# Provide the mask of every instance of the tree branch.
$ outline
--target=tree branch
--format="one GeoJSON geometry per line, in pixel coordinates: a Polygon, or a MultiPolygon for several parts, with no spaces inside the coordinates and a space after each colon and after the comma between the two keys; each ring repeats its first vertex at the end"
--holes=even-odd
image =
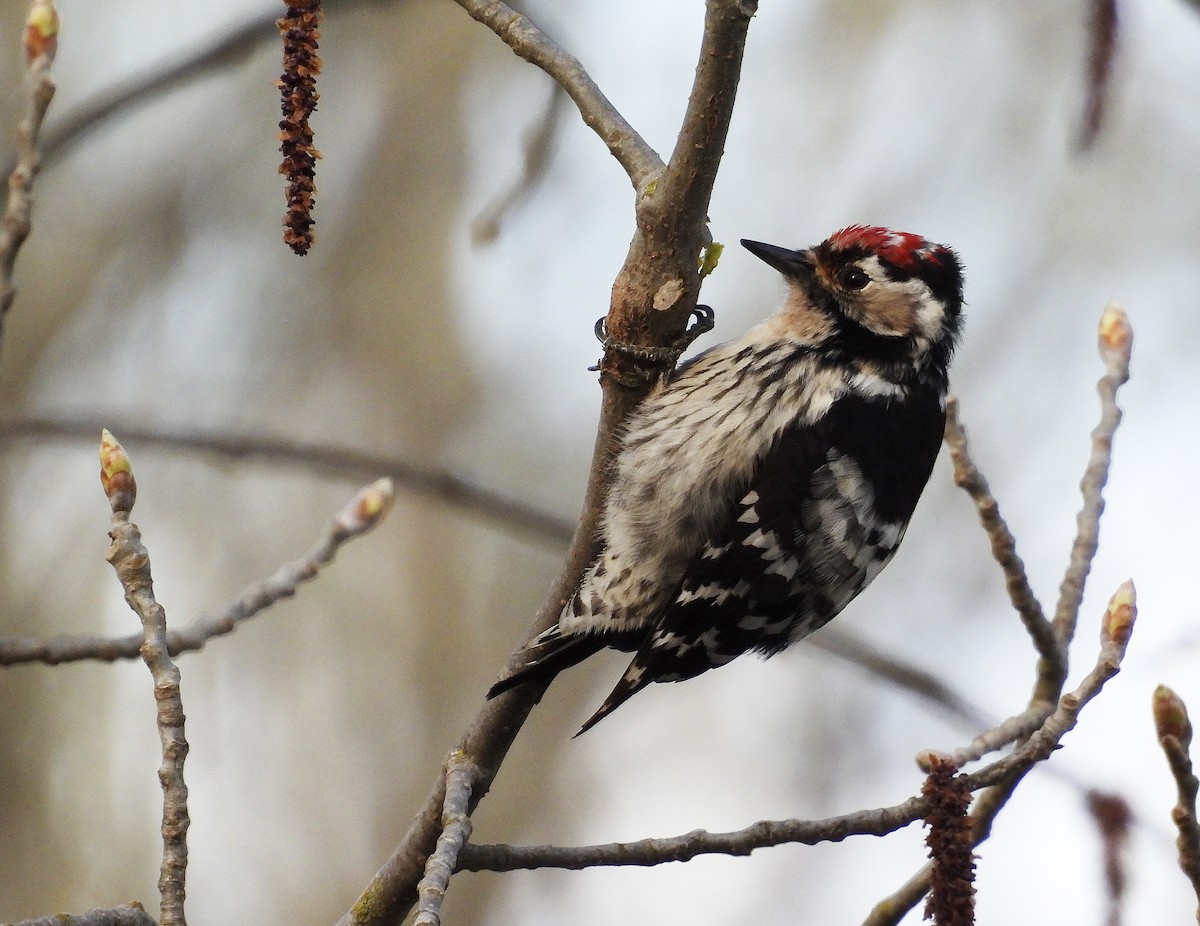
{"type": "Polygon", "coordinates": [[[1100,518],[1104,510],[1103,489],[1107,482],[1112,456],[1113,437],[1122,419],[1122,412],[1116,402],[1117,391],[1128,380],[1133,336],[1126,314],[1116,302],[1110,302],[1102,315],[1099,327],[1099,347],[1106,371],[1097,384],[1102,406],[1101,419],[1092,433],[1092,449],[1080,486],[1084,503],[1077,517],[1077,533],[1071,552],[1070,563],[1060,588],[1060,596],[1054,619],[1055,632],[1064,646],[1071,640],[1091,565],[1098,547],[1100,518]]]}
{"type": "MultiPolygon", "coordinates": [[[[167,629],[166,649],[171,656],[199,650],[211,639],[232,633],[240,623],[254,616],[280,600],[294,595],[300,585],[316,578],[322,567],[331,562],[343,544],[369,530],[382,520],[391,506],[393,491],[390,480],[382,479],[364,488],[328,523],[314,548],[304,557],[285,564],[266,580],[249,587],[235,600],[215,615],[202,615],[181,629],[167,629]]],[[[0,666],[35,662],[49,665],[88,660],[111,662],[138,657],[144,638],[142,633],[116,638],[87,635],[64,635],[49,639],[26,637],[0,637],[0,666]]]]}
{"type": "Polygon", "coordinates": [[[1017,553],[1015,538],[1000,513],[998,503],[971,456],[967,435],[959,416],[959,401],[952,396],[947,399],[945,440],[950,452],[956,485],[965,490],[975,504],[980,522],[990,542],[993,556],[1003,572],[1010,600],[1017,611],[1042,660],[1052,664],[1060,663],[1062,658],[1054,631],[1030,585],[1023,562],[1017,553]]]}
{"type": "Polygon", "coordinates": [[[22,921],[12,926],[157,926],[156,922],[139,903],[133,903],[112,908],[94,909],[81,914],[68,914],[60,913],[22,921]]]}
{"type": "MultiPolygon", "coordinates": [[[[575,847],[468,844],[459,855],[459,869],[471,871],[501,871],[542,868],[580,869],[601,866],[650,866],[668,862],[687,861],[701,854],[749,855],[755,849],[790,843],[813,844],[841,841],[851,835],[886,835],[928,815],[930,807],[927,799],[915,796],[893,806],[861,811],[817,821],[794,820],[760,821],[739,831],[713,834],[700,829],[679,836],[600,845],[575,847]]],[[[961,779],[964,790],[1010,788],[1035,765],[1053,755],[1066,734],[1075,726],[1082,708],[1100,693],[1105,683],[1118,672],[1126,650],[1135,613],[1132,585],[1126,582],[1114,595],[1105,614],[1104,627],[1110,627],[1113,612],[1121,613],[1121,631],[1106,633],[1095,666],[1076,690],[1062,697],[1057,707],[1017,751],[961,779]]],[[[978,826],[971,832],[974,846],[987,834],[978,826]]],[[[953,756],[930,754],[932,760],[954,763],[953,756]]],[[[924,890],[911,902],[915,905],[924,890]]]]}
{"type": "MultiPolygon", "coordinates": [[[[1059,747],[1062,740],[1076,725],[1082,708],[1100,693],[1106,683],[1119,672],[1136,618],[1136,598],[1132,582],[1126,582],[1112,595],[1101,622],[1101,646],[1093,668],[1074,691],[1062,695],[1055,710],[1031,736],[1010,755],[966,777],[970,790],[986,785],[990,787],[977,798],[971,814],[972,824],[971,844],[974,848],[987,839],[993,822],[1020,782],[1036,764],[1049,758],[1059,747]]],[[[895,892],[878,903],[864,921],[863,926],[895,926],[928,892],[933,871],[927,864],[895,892]]]]}
{"type": "Polygon", "coordinates": [[[424,876],[418,886],[418,904],[413,926],[441,926],[440,913],[443,899],[451,877],[457,867],[459,856],[472,831],[472,823],[467,811],[473,787],[479,772],[473,765],[453,756],[445,771],[446,787],[442,818],[444,829],[437,842],[437,847],[426,864],[424,876]]]}
{"type": "Polygon", "coordinates": [[[57,88],[49,76],[57,39],[58,19],[52,3],[33,4],[24,32],[24,42],[27,61],[27,87],[26,114],[17,127],[17,159],[8,174],[8,194],[0,225],[0,344],[3,339],[4,322],[16,296],[13,273],[18,252],[31,231],[32,195],[33,184],[42,162],[39,150],[41,126],[57,88]]]}
{"type": "Polygon", "coordinates": [[[527,17],[498,0],[455,0],[471,17],[491,30],[520,57],[549,74],[566,92],[576,104],[585,124],[598,134],[637,189],[663,167],[660,157],[641,137],[607,99],[578,60],[558,45],[527,17]]]}
{"type": "MultiPolygon", "coordinates": [[[[461,477],[383,455],[360,452],[343,447],[305,443],[253,434],[196,431],[174,432],[117,423],[112,425],[126,440],[141,447],[191,455],[203,454],[231,460],[252,460],[305,469],[343,479],[372,479],[383,473],[405,488],[434,498],[472,514],[496,521],[542,542],[567,544],[575,527],[563,519],[471,483],[461,477]]],[[[11,447],[19,440],[94,440],[96,416],[74,419],[0,419],[0,451],[11,447]]]]}
{"type": "Polygon", "coordinates": [[[128,457],[106,429],[100,444],[101,479],[112,510],[111,545],[106,558],[116,572],[125,593],[125,600],[141,620],[144,637],[140,652],[153,677],[159,734],[162,746],[162,762],[158,775],[163,791],[162,833],[163,853],[159,882],[161,926],[186,926],[184,911],[186,869],[188,857],[186,836],[190,823],[187,807],[188,792],[182,771],[189,748],[184,731],[185,718],[180,691],[180,672],[167,651],[166,612],[154,598],[149,555],[136,525],[129,520],[136,495],[136,485],[128,457]]]}
{"type": "MultiPolygon", "coordinates": [[[[1176,843],[1180,867],[1191,883],[1198,900],[1200,902],[1200,821],[1197,816],[1197,796],[1200,791],[1200,782],[1195,773],[1189,752],[1193,734],[1193,728],[1184,703],[1173,690],[1161,684],[1155,691],[1153,701],[1153,713],[1157,735],[1177,787],[1178,801],[1171,813],[1178,832],[1176,843]]],[[[1200,923],[1200,906],[1196,917],[1200,923]]]]}
{"type": "MultiPolygon", "coordinates": [[[[607,330],[622,338],[631,330],[647,333],[652,339],[638,343],[663,344],[680,334],[694,306],[699,286],[699,249],[705,230],[705,216],[732,109],[742,50],[753,6],[749,0],[708,0],[705,31],[692,97],[673,161],[660,184],[639,183],[648,174],[649,150],[615,112],[573,59],[537,33],[527,34],[528,20],[499,3],[477,4],[459,0],[468,9],[496,16],[496,25],[534,44],[526,47],[532,60],[561,82],[625,167],[640,190],[636,231],[625,263],[614,285],[607,330]],[[646,201],[687,204],[681,215],[668,216],[646,207],[646,201]],[[673,302],[654,298],[662,291],[681,293],[673,302]],[[710,106],[707,119],[700,117],[705,105],[710,106]]],[[[603,393],[597,437],[582,514],[563,569],[524,640],[552,625],[595,555],[597,528],[622,425],[649,386],[609,350],[601,366],[603,393]],[[627,385],[632,372],[635,385],[627,385]]],[[[402,841],[348,913],[339,922],[341,926],[385,926],[401,921],[415,901],[417,884],[441,830],[439,818],[445,795],[445,778],[440,774],[402,841]]],[[[479,779],[471,799],[470,811],[482,799],[528,714],[546,687],[527,683],[485,703],[455,750],[479,768],[479,779]]],[[[521,661],[520,646],[510,659],[512,669],[521,661]]]]}

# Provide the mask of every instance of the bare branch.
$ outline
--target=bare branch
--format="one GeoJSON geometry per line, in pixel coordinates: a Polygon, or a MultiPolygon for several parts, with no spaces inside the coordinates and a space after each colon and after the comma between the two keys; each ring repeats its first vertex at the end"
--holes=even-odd
{"type": "Polygon", "coordinates": [[[556,83],[545,108],[528,132],[525,140],[521,175],[511,187],[500,194],[479,213],[471,223],[471,237],[474,244],[490,243],[499,236],[501,222],[506,214],[528,197],[545,176],[549,167],[552,144],[561,126],[567,97],[561,86],[556,83]]]}
{"type": "MultiPolygon", "coordinates": [[[[1179,852],[1179,865],[1189,879],[1200,902],[1200,822],[1197,817],[1197,796],[1200,791],[1200,781],[1195,774],[1189,751],[1193,730],[1184,702],[1167,686],[1159,685],[1154,694],[1153,708],[1156,731],[1178,790],[1178,801],[1171,814],[1178,831],[1176,844],[1179,852]]],[[[1197,919],[1200,923],[1200,906],[1198,906],[1197,919]]]]}
{"type": "Polygon", "coordinates": [[[559,46],[529,19],[498,0],[455,0],[470,16],[490,29],[520,57],[543,70],[558,82],[576,104],[585,124],[596,132],[629,176],[635,189],[640,189],[649,178],[663,167],[661,159],[606,98],[578,60],[559,46]]]}
{"type": "MultiPolygon", "coordinates": [[[[995,721],[984,710],[931,673],[878,648],[862,638],[844,629],[827,625],[806,640],[806,645],[837,657],[865,669],[873,677],[882,679],[940,708],[972,729],[991,726],[995,721]]],[[[1026,732],[1036,728],[1044,718],[1044,714],[1026,732]]]]}
{"type": "Polygon", "coordinates": [[[154,597],[148,551],[142,543],[139,528],[128,519],[136,497],[136,485],[128,457],[106,429],[100,445],[101,479],[112,510],[112,543],[105,558],[114,568],[124,590],[126,601],[142,622],[144,637],[140,652],[153,677],[162,755],[159,778],[164,794],[162,819],[163,857],[159,881],[161,926],[183,926],[187,853],[186,834],[190,824],[187,808],[188,793],[182,770],[189,748],[184,733],[185,719],[180,691],[180,672],[167,651],[166,614],[154,597]]]}
{"type": "Polygon", "coordinates": [[[444,829],[437,842],[436,849],[427,862],[424,876],[418,886],[418,904],[413,926],[441,926],[440,910],[451,876],[457,868],[459,855],[472,832],[472,823],[468,813],[468,806],[478,771],[474,766],[453,756],[446,770],[446,795],[444,800],[442,818],[444,829]]]}
{"type": "Polygon", "coordinates": [[[38,149],[41,127],[56,89],[48,73],[53,61],[58,29],[58,17],[52,2],[33,3],[25,29],[24,39],[27,61],[27,87],[26,114],[17,127],[17,161],[9,173],[7,201],[0,224],[0,342],[2,342],[4,321],[16,297],[13,273],[18,252],[31,231],[32,195],[33,183],[41,165],[41,156],[38,149]]]}
{"type": "Polygon", "coordinates": [[[68,914],[60,913],[22,921],[12,926],[157,926],[155,921],[139,903],[133,903],[112,908],[91,910],[81,914],[68,914]]]}
{"type": "MultiPolygon", "coordinates": [[[[574,60],[503,4],[458,0],[473,15],[492,26],[516,51],[554,75],[576,102],[589,125],[598,130],[638,187],[637,228],[625,263],[614,284],[607,324],[611,335],[645,345],[663,345],[679,335],[694,308],[699,286],[700,247],[706,233],[705,215],[730,118],[745,37],[754,7],[752,0],[708,0],[704,37],[691,100],[673,163],[660,183],[645,183],[657,169],[657,157],[616,112],[574,60]],[[678,215],[658,208],[673,203],[682,204],[678,215]],[[655,300],[663,292],[677,293],[673,301],[655,300]]],[[[649,386],[611,350],[601,364],[603,396],[595,449],[581,516],[564,568],[510,662],[514,669],[524,642],[553,624],[596,553],[597,528],[623,423],[649,386]]],[[[404,917],[416,899],[416,887],[441,830],[439,818],[445,794],[445,779],[440,774],[405,836],[348,913],[339,921],[342,926],[388,926],[404,917]]],[[[471,808],[487,790],[528,714],[544,692],[546,686],[527,683],[485,703],[456,748],[480,769],[471,808]]]]}
{"type": "MultiPolygon", "coordinates": [[[[1118,673],[1126,651],[1136,616],[1136,596],[1132,582],[1127,581],[1119,587],[1110,600],[1102,620],[1100,650],[1094,667],[1075,690],[1060,697],[1056,709],[1032,735],[1010,755],[967,777],[968,787],[974,790],[981,786],[991,786],[976,800],[971,816],[973,822],[972,845],[977,846],[989,836],[992,823],[1024,776],[1038,763],[1053,755],[1064,737],[1076,725],[1081,709],[1101,692],[1106,682],[1118,673]]],[[[880,901],[865,920],[863,926],[895,926],[928,892],[931,881],[931,867],[927,864],[894,893],[880,901]]]]}
{"type": "MultiPolygon", "coordinates": [[[[983,735],[952,757],[965,761],[1024,735],[1023,731],[1057,701],[1059,706],[1038,729],[1045,730],[1049,724],[1064,722],[1063,707],[1071,695],[1060,697],[1067,676],[1067,650],[1075,631],[1085,581],[1098,544],[1099,519],[1103,509],[1102,491],[1106,482],[1114,434],[1122,417],[1115,400],[1118,387],[1128,379],[1132,334],[1125,312],[1111,302],[1102,315],[1099,326],[1099,349],[1106,370],[1098,385],[1102,408],[1101,420],[1092,433],[1092,453],[1081,484],[1085,504],[1077,518],[1078,530],[1053,623],[1061,658],[1039,660],[1038,674],[1027,710],[983,735]]],[[[914,907],[929,889],[930,871],[928,865],[875,907],[863,926],[889,926],[896,923],[914,907]]],[[[1106,662],[1105,649],[1119,645],[1122,655],[1133,619],[1132,584],[1117,591],[1130,600],[1113,598],[1105,617],[1101,662],[1115,674],[1120,658],[1113,667],[1106,662]]],[[[974,811],[976,845],[988,836],[992,821],[1006,803],[1025,772],[1000,782],[977,799],[974,811]]],[[[1036,745],[1037,735],[1031,735],[1024,745],[1013,753],[1011,760],[1036,745]]],[[[1094,670],[1084,684],[1096,683],[1094,670]]]]}
{"type": "MultiPolygon", "coordinates": [[[[640,188],[637,203],[637,229],[625,262],[615,281],[606,329],[613,340],[638,347],[663,347],[678,339],[696,305],[700,284],[701,248],[712,242],[707,223],[708,207],[734,107],[746,35],[757,5],[755,0],[708,0],[699,59],[686,113],[671,160],[659,179],[640,188]]],[[[643,370],[629,360],[628,352],[607,350],[599,366],[610,394],[619,386],[624,388],[626,402],[639,398],[649,385],[643,370]]]]}
{"type": "MultiPolygon", "coordinates": [[[[887,835],[929,814],[930,804],[925,797],[912,797],[899,804],[816,821],[794,820],[760,821],[739,831],[715,834],[700,830],[674,837],[578,847],[546,846],[466,845],[458,857],[461,871],[501,871],[542,868],[580,869],[599,866],[648,866],[691,859],[702,854],[748,855],[755,849],[790,843],[812,844],[841,841],[851,835],[887,835]]],[[[972,791],[985,788],[1010,790],[1033,766],[1055,753],[1063,737],[1076,725],[1080,711],[1119,670],[1129,638],[1127,633],[1104,640],[1094,668],[1076,690],[1062,697],[1056,709],[1018,751],[970,775],[962,776],[962,788],[972,791]]],[[[1113,597],[1105,617],[1118,608],[1126,615],[1126,626],[1132,626],[1132,588],[1127,582],[1113,597]]],[[[972,832],[972,847],[987,836],[977,821],[972,832]]],[[[928,888],[928,873],[924,886],[905,910],[912,908],[928,888]]],[[[868,923],[896,922],[899,918],[872,920],[868,923]]],[[[952,758],[933,754],[936,760],[953,762],[952,758]]]]}
{"type": "Polygon", "coordinates": [[[1133,337],[1126,313],[1116,302],[1110,302],[1102,315],[1099,327],[1099,348],[1106,369],[1097,386],[1102,406],[1101,419],[1092,433],[1092,451],[1080,486],[1083,497],[1083,505],[1077,517],[1077,535],[1073,544],[1069,565],[1060,589],[1060,596],[1054,619],[1055,632],[1064,647],[1072,639],[1086,581],[1098,546],[1100,518],[1104,509],[1103,490],[1106,484],[1111,463],[1113,438],[1122,418],[1122,412],[1116,402],[1117,391],[1128,379],[1133,337]]]}
{"type": "MultiPolygon", "coordinates": [[[[407,489],[436,498],[460,509],[498,522],[544,542],[567,544],[575,527],[563,519],[478,486],[452,474],[423,467],[390,457],[360,452],[341,447],[303,443],[261,436],[199,431],[173,432],[119,424],[114,426],[133,444],[160,450],[191,455],[204,454],[234,460],[253,460],[305,469],[343,479],[371,479],[383,472],[407,489]]],[[[94,440],[95,425],[92,419],[0,419],[0,449],[10,448],[17,440],[44,439],[67,440],[94,440]]]]}
{"type": "MultiPolygon", "coordinates": [[[[167,650],[171,656],[200,649],[212,638],[232,633],[238,625],[282,599],[293,596],[300,585],[316,578],[322,567],[331,562],[343,544],[369,530],[382,520],[391,506],[393,491],[390,479],[382,479],[362,489],[325,527],[314,548],[303,557],[285,564],[265,581],[250,586],[235,600],[215,615],[202,615],[181,629],[168,629],[166,639],[167,650]]],[[[118,638],[101,637],[92,635],[62,636],[46,640],[36,638],[0,637],[0,666],[36,662],[50,665],[83,660],[113,661],[138,657],[143,640],[142,634],[118,638]]]]}
{"type": "Polygon", "coordinates": [[[1047,663],[1062,665],[1062,655],[1052,627],[1030,585],[1023,562],[1017,553],[1015,538],[1000,513],[998,503],[971,456],[967,435],[959,416],[959,403],[956,397],[948,397],[946,409],[946,443],[950,450],[956,484],[967,492],[975,504],[980,522],[990,542],[993,556],[1003,572],[1010,600],[1017,611],[1042,660],[1047,663]]]}
{"type": "Polygon", "coordinates": [[[758,822],[738,831],[719,833],[696,830],[679,836],[610,844],[575,847],[549,846],[467,845],[459,856],[459,868],[468,871],[504,871],[545,868],[578,869],[601,866],[650,866],[671,862],[684,862],[705,854],[746,856],[756,849],[792,843],[811,845],[827,842],[838,842],[855,835],[882,836],[902,828],[922,818],[928,811],[928,801],[914,797],[894,806],[860,811],[822,820],[809,821],[796,819],[758,822]]]}

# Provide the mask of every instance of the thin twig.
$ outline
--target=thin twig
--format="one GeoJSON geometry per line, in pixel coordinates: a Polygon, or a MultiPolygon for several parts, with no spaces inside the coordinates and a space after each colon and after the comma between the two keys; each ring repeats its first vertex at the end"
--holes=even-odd
{"type": "MultiPolygon", "coordinates": [[[[1067,678],[1069,645],[1074,635],[1085,582],[1098,545],[1099,521],[1103,508],[1102,494],[1111,460],[1112,440],[1122,416],[1116,404],[1116,391],[1128,378],[1133,333],[1125,313],[1113,302],[1103,311],[1099,326],[1099,350],[1106,369],[1098,387],[1101,398],[1101,420],[1092,433],[1092,452],[1080,486],[1085,500],[1077,519],[1077,533],[1052,624],[1060,657],[1039,659],[1038,671],[1027,710],[982,736],[954,756],[965,760],[969,753],[997,748],[1013,733],[1018,740],[1025,726],[1041,715],[1051,703],[1059,702],[1067,678]]],[[[929,866],[915,873],[898,891],[880,901],[863,926],[885,926],[896,923],[919,903],[929,886],[929,866]]],[[[993,820],[1009,799],[1020,778],[994,786],[977,799],[973,816],[979,842],[987,838],[993,820]]]]}
{"type": "Polygon", "coordinates": [[[596,132],[628,175],[635,189],[641,189],[644,183],[664,166],[659,156],[612,105],[577,59],[558,45],[527,17],[498,0],[455,0],[471,17],[493,31],[515,54],[549,74],[566,92],[576,104],[585,124],[596,132]]]}
{"type": "MultiPolygon", "coordinates": [[[[1132,581],[1127,581],[1120,586],[1110,599],[1101,622],[1101,647],[1094,667],[1075,690],[1060,696],[1056,709],[1034,733],[1010,755],[969,776],[971,790],[985,783],[991,787],[978,797],[972,810],[972,845],[977,846],[988,838],[994,818],[1006,804],[1020,782],[1037,763],[1049,758],[1057,749],[1062,739],[1076,725],[1081,709],[1100,693],[1107,681],[1118,673],[1128,645],[1136,616],[1136,596],[1132,581]]],[[[931,882],[931,868],[927,864],[897,890],[879,902],[864,921],[863,926],[894,926],[925,897],[931,882]]]]}
{"type": "Polygon", "coordinates": [[[12,926],[157,926],[155,921],[140,904],[134,902],[129,904],[103,909],[95,909],[79,914],[70,914],[60,913],[18,922],[12,926]]]}
{"type": "MultiPolygon", "coordinates": [[[[316,578],[322,568],[333,560],[342,545],[368,531],[381,521],[391,506],[394,491],[390,480],[385,478],[365,487],[326,525],[313,549],[303,557],[284,564],[268,579],[250,586],[219,613],[200,616],[181,629],[168,629],[165,641],[170,656],[201,649],[210,639],[232,633],[237,626],[282,599],[293,596],[300,585],[316,578]]],[[[87,635],[64,635],[49,639],[26,637],[0,637],[0,666],[26,663],[57,664],[87,660],[110,662],[138,657],[143,640],[142,634],[116,638],[87,635]]]]}
{"type": "MultiPolygon", "coordinates": [[[[970,729],[991,726],[995,720],[987,712],[928,671],[901,659],[843,628],[827,626],[805,642],[809,648],[823,651],[864,669],[874,678],[882,679],[940,708],[970,729]]],[[[1044,715],[1030,729],[1036,729],[1044,715]]]]}
{"type": "Polygon", "coordinates": [[[4,322],[16,296],[13,273],[19,250],[30,233],[33,202],[32,193],[34,180],[40,168],[39,137],[43,121],[56,89],[48,74],[53,60],[58,28],[58,19],[52,3],[43,2],[33,4],[25,29],[24,40],[27,59],[27,95],[25,116],[17,127],[17,157],[8,177],[8,195],[0,227],[0,344],[3,339],[4,322]]]}
{"type": "Polygon", "coordinates": [[[1127,315],[1116,302],[1110,302],[1102,315],[1099,327],[1099,348],[1106,370],[1097,385],[1102,407],[1101,419],[1092,433],[1092,449],[1080,486],[1083,504],[1077,518],[1077,534],[1073,544],[1069,565],[1060,588],[1060,596],[1054,618],[1055,631],[1063,647],[1072,639],[1087,578],[1098,547],[1100,519],[1104,508],[1103,490],[1107,480],[1112,457],[1113,438],[1122,418],[1122,412],[1116,402],[1117,390],[1128,380],[1133,338],[1127,315]]]}
{"type": "Polygon", "coordinates": [[[478,769],[460,756],[453,756],[448,764],[446,771],[446,793],[443,805],[442,821],[444,829],[437,842],[436,848],[426,864],[424,876],[418,886],[418,904],[413,926],[441,926],[440,910],[451,877],[457,869],[460,854],[471,834],[472,826],[468,808],[478,769]]]}
{"type": "Polygon", "coordinates": [[[822,820],[782,820],[760,821],[740,830],[722,833],[697,830],[674,837],[644,839],[631,842],[571,847],[559,846],[467,845],[459,856],[459,869],[469,871],[504,871],[547,868],[577,870],[602,866],[651,866],[671,862],[685,862],[704,854],[747,856],[756,849],[794,843],[808,845],[840,841],[856,835],[883,836],[916,822],[928,812],[928,803],[924,798],[914,797],[893,806],[864,810],[822,820]]]}
{"type": "MultiPolygon", "coordinates": [[[[175,432],[139,427],[131,423],[113,425],[127,440],[142,447],[190,455],[203,454],[234,460],[254,460],[322,473],[344,480],[362,480],[384,473],[406,489],[429,496],[473,514],[496,521],[536,539],[561,546],[569,542],[575,526],[565,520],[479,486],[447,472],[429,469],[396,458],[327,445],[311,444],[256,435],[197,431],[175,432]]],[[[94,440],[94,417],[73,419],[0,419],[0,450],[12,447],[17,440],[94,440]]]]}
{"type": "MultiPolygon", "coordinates": [[[[1172,818],[1178,830],[1177,844],[1180,867],[1190,881],[1200,904],[1200,822],[1197,817],[1197,796],[1200,791],[1200,781],[1195,774],[1189,752],[1193,731],[1185,704],[1177,694],[1165,685],[1159,685],[1154,694],[1153,707],[1156,732],[1177,786],[1178,800],[1172,811],[1172,818]]],[[[1196,918],[1200,923],[1200,905],[1198,905],[1196,918]]]]}
{"type": "Polygon", "coordinates": [[[959,416],[959,401],[952,396],[947,398],[945,440],[950,451],[955,483],[967,492],[975,504],[980,522],[991,544],[992,555],[1002,570],[1011,603],[1017,611],[1041,658],[1046,661],[1055,662],[1061,659],[1057,640],[1052,627],[1032,589],[1023,562],[1017,553],[1015,538],[999,511],[999,505],[971,455],[967,434],[959,416]]]}
{"type": "Polygon", "coordinates": [[[477,245],[493,242],[499,235],[501,222],[505,216],[532,193],[548,172],[553,144],[561,126],[567,97],[561,85],[554,83],[552,92],[545,108],[528,132],[524,144],[521,173],[515,182],[486,205],[470,224],[471,241],[477,245]]]}
{"type": "MultiPolygon", "coordinates": [[[[812,844],[840,841],[852,835],[887,835],[929,814],[929,803],[924,797],[912,797],[898,804],[815,821],[793,820],[760,821],[741,830],[719,834],[698,830],[678,836],[621,843],[575,847],[551,846],[465,845],[458,859],[461,870],[498,871],[541,868],[580,869],[601,866],[647,866],[687,860],[703,854],[747,855],[755,849],[791,843],[812,844]]],[[[1063,696],[1055,709],[1021,747],[1008,756],[962,778],[962,787],[970,791],[1011,787],[1034,766],[1054,754],[1065,735],[1076,725],[1081,709],[1100,693],[1105,683],[1118,672],[1129,640],[1128,629],[1103,641],[1095,666],[1076,690],[1063,696]]],[[[1123,584],[1111,601],[1105,617],[1114,609],[1122,609],[1128,628],[1133,622],[1132,588],[1123,584]]],[[[986,837],[986,828],[976,822],[972,831],[972,847],[986,837]]],[[[922,889],[912,902],[913,906],[925,894],[922,889]]]]}
{"type": "Polygon", "coordinates": [[[1041,702],[1020,713],[1008,718],[975,737],[970,743],[954,751],[950,756],[957,766],[961,766],[1004,748],[1011,744],[1025,739],[1042,726],[1049,715],[1053,712],[1055,704],[1041,702]]]}
{"type": "Polygon", "coordinates": [[[124,590],[126,601],[142,622],[144,639],[140,652],[152,675],[162,753],[159,778],[163,791],[162,837],[163,857],[159,881],[161,926],[186,926],[184,908],[187,855],[186,833],[190,824],[187,808],[188,794],[183,772],[188,746],[184,733],[185,720],[180,690],[180,672],[167,651],[166,614],[154,597],[148,550],[141,542],[140,530],[128,519],[136,497],[136,485],[127,455],[106,429],[100,445],[101,479],[112,510],[112,543],[105,558],[114,568],[124,590]]]}

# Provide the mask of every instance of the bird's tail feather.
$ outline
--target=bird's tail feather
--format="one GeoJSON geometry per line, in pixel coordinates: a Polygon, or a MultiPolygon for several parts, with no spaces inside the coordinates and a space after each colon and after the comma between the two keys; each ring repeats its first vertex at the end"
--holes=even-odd
{"type": "Polygon", "coordinates": [[[575,736],[579,736],[591,728],[622,704],[633,695],[648,685],[653,679],[639,669],[636,658],[600,707],[581,727],[575,736]]]}
{"type": "Polygon", "coordinates": [[[496,682],[489,690],[486,696],[490,699],[520,684],[528,682],[549,682],[560,672],[577,664],[611,644],[603,635],[562,636],[559,626],[555,625],[530,642],[523,651],[529,657],[521,668],[496,682]]]}

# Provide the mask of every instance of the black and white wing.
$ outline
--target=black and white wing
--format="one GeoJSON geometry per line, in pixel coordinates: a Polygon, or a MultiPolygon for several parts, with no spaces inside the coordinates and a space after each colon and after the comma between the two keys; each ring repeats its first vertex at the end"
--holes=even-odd
{"type": "Polygon", "coordinates": [[[721,533],[707,542],[689,565],[674,601],[667,607],[610,696],[579,732],[585,731],[647,684],[691,678],[751,650],[772,656],[832,619],[877,576],[897,549],[936,459],[944,428],[944,408],[941,393],[931,388],[912,392],[902,400],[850,396],[839,399],[815,425],[789,428],[760,462],[721,533]]]}

